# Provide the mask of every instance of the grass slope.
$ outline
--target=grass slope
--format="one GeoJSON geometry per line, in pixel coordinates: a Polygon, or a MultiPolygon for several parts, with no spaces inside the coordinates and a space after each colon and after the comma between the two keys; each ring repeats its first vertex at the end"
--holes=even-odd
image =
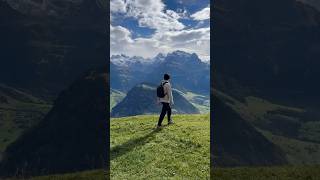
{"type": "MultiPolygon", "coordinates": [[[[111,120],[111,125],[110,130],[111,152],[110,156],[111,160],[111,179],[201,179],[209,179],[210,153],[210,119],[208,114],[203,114],[199,115],[173,115],[174,125],[166,126],[159,130],[153,130],[158,119],[158,116],[149,115],[120,118],[115,118],[111,120]]],[[[166,118],[163,123],[166,124],[166,118]]]]}
{"type": "Polygon", "coordinates": [[[0,161],[1,159],[1,155],[9,144],[13,142],[24,132],[38,123],[50,109],[52,106],[43,101],[37,98],[25,93],[10,87],[4,85],[0,85],[0,161]]]}
{"type": "Polygon", "coordinates": [[[210,97],[194,93],[195,92],[183,92],[179,91],[180,94],[182,95],[196,107],[200,112],[200,113],[205,114],[210,112],[210,97]]]}
{"type": "MultiPolygon", "coordinates": [[[[284,166],[282,167],[252,167],[230,168],[213,168],[213,171],[211,173],[211,179],[226,180],[318,180],[320,176],[319,166],[284,166]]],[[[107,179],[103,170],[94,170],[90,171],[78,172],[75,173],[61,174],[42,176],[29,178],[28,180],[103,180],[107,179]]],[[[10,178],[5,180],[18,180],[22,178],[10,178]]],[[[167,179],[160,176],[156,179],[167,179]]],[[[127,177],[122,179],[135,179],[133,178],[127,177]]],[[[181,178],[170,178],[173,179],[183,179],[181,178]]],[[[110,179],[116,179],[115,177],[110,179]]],[[[200,179],[199,177],[194,179],[200,179]]]]}
{"type": "Polygon", "coordinates": [[[272,142],[276,144],[285,152],[287,160],[292,164],[294,165],[298,164],[305,165],[309,165],[320,164],[320,145],[319,143],[315,143],[304,141],[294,139],[281,136],[278,136],[273,134],[268,131],[259,130],[264,136],[272,142]]]}
{"type": "MultiPolygon", "coordinates": [[[[230,168],[213,168],[213,171],[211,173],[211,179],[224,180],[318,180],[320,176],[319,166],[284,166],[282,167],[252,167],[230,168]]],[[[51,175],[45,176],[33,177],[27,180],[103,180],[107,179],[103,170],[94,170],[92,171],[87,171],[74,173],[62,174],[51,175]]],[[[10,178],[4,180],[18,180],[22,178],[10,178]]],[[[167,179],[160,176],[156,179],[167,179]]],[[[127,177],[122,179],[135,179],[133,178],[127,177]]],[[[170,179],[183,179],[182,178],[175,178],[170,179]]],[[[196,179],[202,179],[200,178],[193,178],[196,179]]],[[[115,177],[110,179],[116,179],[115,177]]],[[[188,177],[184,179],[189,179],[188,177]]]]}
{"type": "Polygon", "coordinates": [[[111,89],[110,98],[110,112],[114,106],[115,107],[126,95],[126,94],[122,92],[117,90],[111,89]]]}
{"type": "Polygon", "coordinates": [[[249,122],[268,139],[276,145],[280,147],[285,153],[288,161],[291,165],[313,165],[320,164],[320,143],[318,143],[320,135],[319,127],[320,121],[309,117],[313,117],[310,115],[306,116],[307,110],[300,108],[292,107],[276,104],[272,102],[261,98],[249,96],[245,98],[243,103],[221,92],[217,91],[216,93],[226,101],[228,105],[229,105],[245,119],[249,122]],[[291,136],[285,133],[286,130],[290,129],[290,124],[296,124],[301,124],[301,127],[298,126],[298,136],[291,136]],[[267,126],[272,123],[274,124],[268,128],[262,128],[267,126]],[[287,122],[284,126],[281,122],[287,122]]]}
{"type": "MultiPolygon", "coordinates": [[[[282,119],[286,119],[286,122],[297,122],[301,124],[301,127],[299,132],[300,138],[296,137],[289,137],[278,135],[270,130],[262,130],[257,128],[264,136],[272,142],[277,145],[286,153],[287,159],[291,165],[320,164],[320,144],[308,141],[308,140],[319,140],[317,139],[320,135],[319,126],[317,126],[318,121],[311,121],[306,123],[301,120],[299,116],[295,116],[297,114],[306,112],[302,109],[289,107],[271,103],[271,102],[259,98],[253,97],[247,97],[246,102],[248,110],[255,118],[254,124],[261,123],[271,123],[267,120],[264,119],[269,119],[268,116],[272,111],[277,112],[285,111],[288,114],[278,114],[277,117],[282,117],[274,120],[278,121],[282,119]],[[308,137],[306,138],[302,138],[300,137],[308,137]]],[[[288,126],[283,129],[289,129],[289,126],[288,126]]]]}

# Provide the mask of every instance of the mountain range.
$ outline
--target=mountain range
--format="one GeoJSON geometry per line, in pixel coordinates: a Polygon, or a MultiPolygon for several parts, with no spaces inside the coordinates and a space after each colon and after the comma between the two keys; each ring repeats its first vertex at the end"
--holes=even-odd
{"type": "Polygon", "coordinates": [[[163,78],[164,73],[170,73],[173,87],[182,91],[189,91],[209,95],[210,66],[208,63],[201,61],[195,53],[191,54],[183,51],[175,51],[166,55],[160,53],[155,58],[147,59],[140,57],[130,57],[123,55],[117,55],[111,56],[110,71],[111,69],[110,78],[111,88],[114,89],[126,92],[137,84],[144,82],[155,84],[159,84],[163,78]]]}

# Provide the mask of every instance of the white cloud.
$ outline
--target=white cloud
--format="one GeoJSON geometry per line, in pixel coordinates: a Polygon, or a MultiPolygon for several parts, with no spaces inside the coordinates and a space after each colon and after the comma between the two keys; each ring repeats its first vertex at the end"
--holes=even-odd
{"type": "Polygon", "coordinates": [[[159,32],[155,33],[152,37],[148,38],[139,38],[133,39],[129,30],[123,27],[119,26],[113,27],[112,25],[110,28],[111,32],[110,33],[111,55],[121,54],[125,54],[131,56],[141,56],[147,58],[151,58],[155,56],[159,53],[166,53],[171,52],[177,50],[182,50],[191,53],[196,53],[203,60],[210,60],[210,28],[191,29],[187,30],[175,31],[170,31],[163,33],[159,32]]]}
{"type": "Polygon", "coordinates": [[[179,31],[175,31],[167,32],[163,34],[157,34],[153,37],[156,39],[160,42],[169,46],[169,52],[175,50],[182,50],[191,53],[196,53],[203,60],[210,60],[210,29],[209,27],[207,28],[191,29],[179,31]]]}
{"type": "MultiPolygon", "coordinates": [[[[166,53],[178,50],[182,50],[191,53],[197,53],[202,60],[210,60],[210,27],[200,28],[196,27],[189,29],[182,23],[178,21],[181,19],[188,18],[188,13],[186,9],[181,9],[174,11],[166,8],[164,3],[160,0],[111,0],[111,17],[119,13],[123,13],[123,16],[128,17],[132,17],[136,19],[140,27],[147,27],[155,30],[155,33],[148,37],[141,37],[133,38],[131,32],[127,29],[121,26],[116,26],[110,25],[110,33],[111,55],[121,54],[125,54],[129,56],[141,56],[147,58],[151,58],[155,56],[159,53],[166,53]]],[[[209,18],[210,8],[208,7],[202,10],[197,12],[190,16],[193,19],[201,21],[209,18]]]]}
{"type": "Polygon", "coordinates": [[[184,8],[184,9],[179,8],[178,7],[177,12],[180,17],[180,19],[189,19],[189,15],[188,11],[184,8]]]}
{"type": "Polygon", "coordinates": [[[111,0],[110,3],[110,11],[112,12],[125,13],[126,11],[126,3],[122,0],[111,0]]]}
{"type": "Polygon", "coordinates": [[[180,15],[174,11],[170,10],[165,10],[165,4],[160,0],[125,0],[127,1],[121,0],[111,0],[111,13],[124,13],[125,11],[125,16],[135,18],[138,22],[140,27],[148,27],[154,29],[158,31],[177,30],[183,29],[185,26],[177,20],[180,18],[180,15]]]}
{"type": "Polygon", "coordinates": [[[210,8],[209,6],[191,15],[191,17],[195,20],[201,21],[204,20],[210,19],[210,8]]]}
{"type": "Polygon", "coordinates": [[[119,26],[112,26],[111,24],[110,29],[110,49],[111,55],[121,54],[125,54],[131,56],[133,56],[152,57],[158,46],[158,44],[155,40],[147,38],[140,38],[132,39],[131,32],[127,29],[123,27],[119,26]]]}
{"type": "Polygon", "coordinates": [[[180,17],[180,15],[174,11],[172,10],[166,10],[166,14],[172,18],[177,19],[181,18],[180,17]]]}

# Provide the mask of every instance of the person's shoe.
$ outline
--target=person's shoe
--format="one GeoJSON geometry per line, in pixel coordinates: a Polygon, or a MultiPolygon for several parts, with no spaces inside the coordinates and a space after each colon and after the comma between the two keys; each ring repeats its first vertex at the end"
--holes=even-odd
{"type": "Polygon", "coordinates": [[[173,124],[175,123],[171,120],[168,122],[168,125],[173,124]]]}
{"type": "Polygon", "coordinates": [[[156,128],[157,129],[161,129],[162,127],[163,126],[156,125],[155,129],[156,128]]]}

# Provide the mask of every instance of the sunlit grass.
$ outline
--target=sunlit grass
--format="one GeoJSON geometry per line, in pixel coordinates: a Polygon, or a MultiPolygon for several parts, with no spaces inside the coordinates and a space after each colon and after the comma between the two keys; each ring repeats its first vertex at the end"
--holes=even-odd
{"type": "MultiPolygon", "coordinates": [[[[158,131],[154,129],[159,116],[150,115],[146,116],[138,116],[122,118],[112,119],[110,131],[111,133],[111,179],[144,179],[209,179],[210,153],[210,130],[209,115],[173,115],[174,125],[166,126],[158,131]]],[[[165,118],[164,124],[167,123],[165,118]]]]}

